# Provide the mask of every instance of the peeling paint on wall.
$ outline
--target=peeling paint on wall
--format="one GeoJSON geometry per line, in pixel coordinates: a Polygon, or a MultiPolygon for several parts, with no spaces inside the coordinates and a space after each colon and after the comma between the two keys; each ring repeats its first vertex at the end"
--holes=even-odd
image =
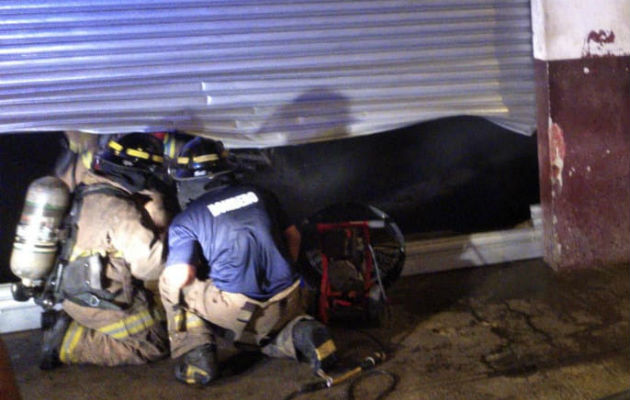
{"type": "Polygon", "coordinates": [[[554,248],[554,258],[555,256],[557,260],[558,259],[561,257],[562,253],[562,244],[558,243],[557,242],[554,248]]]}
{"type": "Polygon", "coordinates": [[[562,191],[563,183],[563,176],[564,160],[566,153],[566,149],[563,131],[559,125],[551,120],[549,120],[550,144],[549,148],[551,165],[552,197],[554,197],[562,191]]]}
{"type": "Polygon", "coordinates": [[[603,45],[607,43],[614,43],[615,39],[615,33],[611,31],[601,30],[598,31],[591,31],[588,36],[587,42],[594,42],[603,45]]]}
{"type": "Polygon", "coordinates": [[[531,7],[534,57],[539,60],[547,61],[576,59],[606,56],[626,56],[630,54],[630,0],[583,1],[567,0],[531,0],[531,7]]]}
{"type": "Polygon", "coordinates": [[[585,40],[582,55],[583,58],[596,57],[610,55],[614,55],[616,50],[613,45],[615,44],[615,33],[611,30],[601,29],[597,31],[594,30],[590,31],[585,40]]]}

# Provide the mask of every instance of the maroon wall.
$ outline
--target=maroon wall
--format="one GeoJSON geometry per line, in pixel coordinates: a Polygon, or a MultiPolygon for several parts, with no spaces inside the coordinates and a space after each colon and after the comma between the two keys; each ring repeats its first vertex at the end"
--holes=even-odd
{"type": "Polygon", "coordinates": [[[544,241],[546,261],[556,268],[568,268],[630,261],[630,57],[605,56],[563,61],[536,62],[540,182],[545,234],[544,241]]]}

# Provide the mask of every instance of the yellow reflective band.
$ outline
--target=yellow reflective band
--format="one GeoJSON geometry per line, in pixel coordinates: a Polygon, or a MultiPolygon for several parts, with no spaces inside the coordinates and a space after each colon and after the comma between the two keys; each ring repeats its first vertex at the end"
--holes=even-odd
{"type": "Polygon", "coordinates": [[[117,339],[121,339],[142,331],[149,328],[155,324],[155,321],[147,309],[143,311],[117,322],[97,329],[98,331],[113,337],[117,339]]]}
{"type": "Polygon", "coordinates": [[[180,164],[188,164],[189,160],[189,157],[178,157],[177,159],[177,163],[180,164]]]}
{"type": "Polygon", "coordinates": [[[73,353],[80,340],[82,335],[85,328],[74,321],[72,321],[64,337],[60,351],[59,358],[64,363],[77,362],[77,357],[71,353],[73,353]]]}
{"type": "Polygon", "coordinates": [[[69,148],[72,152],[77,153],[79,153],[81,148],[80,144],[78,142],[71,140],[69,140],[69,148]]]}
{"type": "Polygon", "coordinates": [[[204,162],[215,161],[219,160],[219,156],[216,154],[208,154],[204,155],[193,157],[193,162],[201,163],[204,162]]]}
{"type": "Polygon", "coordinates": [[[317,358],[318,360],[322,360],[324,359],[336,351],[336,348],[333,341],[330,339],[316,349],[317,358]]]}
{"type": "Polygon", "coordinates": [[[72,253],[69,261],[74,261],[79,258],[84,257],[88,257],[97,254],[103,257],[107,255],[106,251],[101,249],[83,250],[75,246],[72,253]]]}
{"type": "Polygon", "coordinates": [[[92,152],[88,151],[85,151],[81,156],[81,160],[83,164],[86,169],[90,169],[91,167],[93,156],[92,152]]]}
{"type": "Polygon", "coordinates": [[[126,153],[131,156],[145,159],[149,159],[150,158],[150,154],[146,152],[140,150],[129,148],[127,150],[126,148],[126,153]]]}
{"type": "Polygon", "coordinates": [[[88,257],[97,254],[103,257],[108,256],[114,258],[123,258],[123,254],[121,251],[109,252],[103,249],[99,249],[83,250],[75,246],[73,250],[69,261],[74,261],[79,258],[84,257],[88,257]]]}
{"type": "Polygon", "coordinates": [[[192,328],[197,328],[204,327],[205,325],[204,321],[200,319],[198,319],[198,320],[190,322],[187,321],[186,323],[186,327],[187,329],[192,328]]]}
{"type": "Polygon", "coordinates": [[[176,141],[175,136],[171,134],[167,134],[165,139],[164,140],[165,154],[167,154],[169,158],[173,159],[175,157],[175,153],[176,141]]]}
{"type": "Polygon", "coordinates": [[[185,329],[200,327],[205,327],[205,321],[196,315],[186,311],[184,318],[184,313],[179,313],[175,315],[174,320],[176,327],[181,327],[185,318],[185,329]]]}
{"type": "Polygon", "coordinates": [[[162,156],[156,155],[152,155],[151,158],[154,162],[161,163],[163,163],[164,160],[162,156]]]}
{"type": "Polygon", "coordinates": [[[186,377],[186,382],[189,384],[194,384],[198,382],[195,379],[195,374],[200,374],[205,377],[209,376],[207,372],[202,369],[197,367],[193,365],[189,365],[187,366],[186,377]]]}
{"type": "Polygon", "coordinates": [[[117,142],[113,141],[109,141],[108,146],[112,148],[113,149],[118,152],[122,151],[124,147],[117,142]]]}

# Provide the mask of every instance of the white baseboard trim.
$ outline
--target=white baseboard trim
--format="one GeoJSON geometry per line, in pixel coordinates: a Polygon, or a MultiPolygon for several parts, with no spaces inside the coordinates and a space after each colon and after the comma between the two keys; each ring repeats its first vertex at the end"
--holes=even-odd
{"type": "Polygon", "coordinates": [[[513,261],[542,257],[542,229],[537,227],[508,230],[457,236],[437,239],[408,242],[406,248],[407,256],[402,275],[411,275],[434,272],[438,272],[462,268],[495,264],[513,261]]]}
{"type": "Polygon", "coordinates": [[[32,299],[26,302],[18,302],[13,299],[10,288],[10,284],[0,284],[0,334],[41,328],[41,307],[37,306],[32,299]]]}

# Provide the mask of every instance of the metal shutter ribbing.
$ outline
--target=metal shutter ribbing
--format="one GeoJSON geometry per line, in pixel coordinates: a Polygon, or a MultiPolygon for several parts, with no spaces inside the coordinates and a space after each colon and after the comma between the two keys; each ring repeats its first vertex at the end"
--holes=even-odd
{"type": "Polygon", "coordinates": [[[535,112],[529,0],[317,1],[248,1],[82,0],[48,1],[11,0],[0,3],[0,132],[59,130],[79,130],[102,133],[180,129],[192,133],[219,137],[232,146],[267,146],[306,142],[382,131],[430,119],[454,115],[474,115],[487,117],[527,134],[535,124],[535,112]]]}

